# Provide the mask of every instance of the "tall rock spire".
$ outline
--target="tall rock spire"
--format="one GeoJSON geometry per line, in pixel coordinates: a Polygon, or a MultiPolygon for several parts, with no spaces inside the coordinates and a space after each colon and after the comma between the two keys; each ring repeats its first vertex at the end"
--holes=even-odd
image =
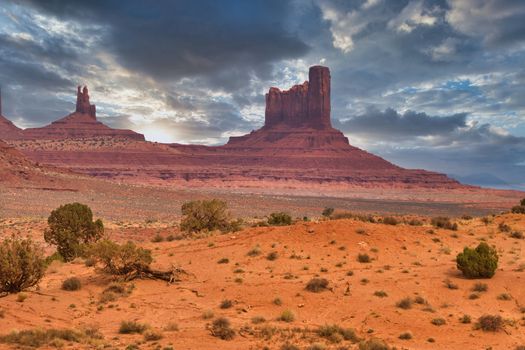
{"type": "Polygon", "coordinates": [[[320,129],[331,128],[330,115],[330,72],[328,67],[318,66],[314,66],[309,68],[309,80],[300,85],[296,85],[286,91],[282,91],[272,86],[266,96],[265,127],[271,128],[282,124],[295,127],[305,126],[320,129]]]}
{"type": "Polygon", "coordinates": [[[76,112],[78,113],[87,114],[96,119],[96,106],[90,104],[88,90],[87,86],[84,86],[82,90],[81,91],[81,86],[77,86],[77,93],[76,112]]]}

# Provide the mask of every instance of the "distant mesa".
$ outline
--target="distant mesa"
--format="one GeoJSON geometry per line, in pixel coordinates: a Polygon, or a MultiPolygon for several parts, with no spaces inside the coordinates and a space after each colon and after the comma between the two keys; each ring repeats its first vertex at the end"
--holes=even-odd
{"type": "Polygon", "coordinates": [[[18,128],[12,123],[3,117],[0,118],[0,139],[9,140],[17,140],[21,139],[28,140],[56,140],[79,139],[91,139],[104,137],[117,138],[123,138],[141,141],[145,140],[144,135],[135,132],[131,130],[113,129],[98,121],[96,115],[96,106],[91,104],[89,98],[89,92],[87,87],[78,86],[77,91],[77,99],[75,112],[46,126],[38,128],[28,128],[23,130],[18,128]]]}
{"type": "MultiPolygon", "coordinates": [[[[194,180],[197,185],[205,183],[212,186],[239,186],[266,187],[267,181],[278,182],[284,186],[305,186],[309,188],[316,185],[375,187],[463,188],[460,183],[442,174],[416,169],[404,169],[382,158],[353,146],[342,132],[332,127],[330,99],[331,89],[331,79],[329,67],[314,66],[309,69],[309,80],[284,91],[272,86],[266,95],[265,123],[263,127],[243,136],[231,137],[226,145],[213,147],[197,145],[163,144],[148,142],[105,143],[103,147],[64,142],[44,150],[36,143],[18,143],[26,156],[36,162],[43,164],[69,168],[74,171],[100,177],[150,183],[157,182],[181,181],[185,184],[194,180]]],[[[88,87],[78,87],[76,108],[75,112],[42,128],[27,129],[23,131],[23,139],[87,139],[102,136],[143,141],[145,136],[128,130],[114,130],[97,121],[95,105],[90,105],[88,87]]]]}
{"type": "Polygon", "coordinates": [[[6,140],[9,139],[9,140],[14,139],[18,139],[22,138],[22,130],[15,125],[9,120],[4,117],[2,113],[2,100],[1,89],[0,92],[0,139],[6,140]]]}

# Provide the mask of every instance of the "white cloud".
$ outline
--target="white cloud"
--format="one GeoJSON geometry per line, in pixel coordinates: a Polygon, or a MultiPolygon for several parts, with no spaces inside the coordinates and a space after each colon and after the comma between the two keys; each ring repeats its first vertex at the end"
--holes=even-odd
{"type": "Polygon", "coordinates": [[[429,10],[424,8],[422,1],[413,1],[408,3],[402,11],[394,18],[388,22],[388,27],[395,30],[399,32],[404,32],[408,33],[415,29],[418,26],[432,26],[436,24],[438,18],[433,14],[434,10],[429,10]]]}

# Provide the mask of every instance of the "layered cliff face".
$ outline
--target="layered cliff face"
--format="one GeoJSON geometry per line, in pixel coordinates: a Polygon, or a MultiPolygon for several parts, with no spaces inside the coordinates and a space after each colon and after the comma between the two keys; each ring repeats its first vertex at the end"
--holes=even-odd
{"type": "Polygon", "coordinates": [[[94,176],[141,182],[191,182],[197,185],[267,187],[269,181],[308,187],[322,185],[349,187],[379,187],[461,188],[462,185],[442,174],[418,170],[403,169],[381,158],[351,145],[343,133],[331,126],[330,115],[330,72],[327,67],[315,66],[309,70],[309,81],[284,91],[272,87],[266,96],[265,126],[242,137],[232,137],[226,145],[215,147],[176,144],[166,145],[142,141],[144,136],[128,131],[114,130],[96,121],[94,106],[90,104],[87,88],[77,90],[77,110],[72,114],[43,128],[24,130],[24,136],[38,141],[31,143],[24,141],[17,142],[26,155],[40,163],[67,167],[73,170],[94,176]],[[100,136],[107,136],[104,140],[85,142],[77,139],[95,139],[100,136]]]}
{"type": "Polygon", "coordinates": [[[296,85],[285,91],[272,87],[266,95],[265,128],[269,129],[284,125],[292,127],[309,127],[317,129],[331,128],[330,117],[330,73],[327,67],[318,66],[310,67],[309,74],[309,80],[300,85],[296,85]]]}
{"type": "Polygon", "coordinates": [[[85,85],[82,90],[80,85],[77,90],[77,99],[75,112],[44,127],[38,128],[28,128],[23,131],[23,138],[28,140],[41,139],[49,140],[66,139],[90,139],[103,137],[118,138],[123,138],[144,141],[143,135],[130,130],[113,129],[96,120],[96,109],[95,105],[90,104],[88,89],[85,85]]]}
{"type": "Polygon", "coordinates": [[[16,126],[10,121],[1,115],[0,116],[0,139],[3,140],[14,140],[21,139],[22,137],[22,129],[21,129],[16,126]]]}

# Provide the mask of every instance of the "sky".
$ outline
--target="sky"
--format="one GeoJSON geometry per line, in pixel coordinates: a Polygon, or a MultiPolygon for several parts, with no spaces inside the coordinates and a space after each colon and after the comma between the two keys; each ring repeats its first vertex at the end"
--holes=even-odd
{"type": "Polygon", "coordinates": [[[222,0],[126,0],[100,0],[80,1],[58,0],[2,0],[0,7],[0,82],[3,98],[3,114],[21,128],[41,126],[73,112],[77,85],[87,85],[99,120],[113,127],[133,129],[152,141],[216,145],[226,143],[229,136],[241,135],[262,126],[264,119],[264,95],[271,85],[286,89],[307,79],[308,67],[317,64],[329,66],[332,78],[332,124],[344,132],[352,144],[404,167],[426,169],[451,174],[465,181],[525,189],[525,0],[222,0]]]}

